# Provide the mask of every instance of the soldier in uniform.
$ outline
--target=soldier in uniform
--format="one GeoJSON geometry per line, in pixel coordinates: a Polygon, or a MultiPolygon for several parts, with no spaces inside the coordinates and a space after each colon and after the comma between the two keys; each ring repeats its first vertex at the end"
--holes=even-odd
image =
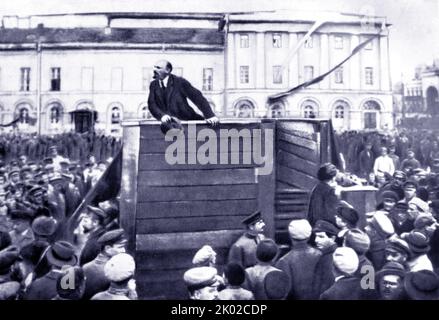
{"type": "Polygon", "coordinates": [[[265,226],[265,224],[261,216],[261,211],[257,211],[245,218],[242,222],[246,227],[245,233],[234,243],[230,249],[228,257],[228,262],[234,262],[240,264],[243,268],[247,268],[256,265],[257,261],[256,256],[256,249],[259,242],[265,238],[263,234],[265,226]]]}
{"type": "Polygon", "coordinates": [[[218,285],[217,270],[212,267],[197,267],[189,269],[185,272],[183,278],[189,292],[189,296],[191,300],[218,300],[218,285]]]}

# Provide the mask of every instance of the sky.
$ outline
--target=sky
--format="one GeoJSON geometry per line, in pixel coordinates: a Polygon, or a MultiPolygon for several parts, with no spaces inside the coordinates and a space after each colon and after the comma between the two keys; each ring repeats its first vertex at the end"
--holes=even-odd
{"type": "Polygon", "coordinates": [[[403,80],[410,80],[413,76],[415,67],[420,64],[431,64],[434,58],[439,59],[439,6],[439,0],[18,0],[10,1],[2,0],[0,4],[0,15],[12,15],[25,16],[35,14],[66,13],[95,12],[231,12],[242,12],[286,9],[290,10],[311,11],[321,10],[361,14],[368,13],[379,16],[386,16],[388,22],[392,24],[390,31],[390,45],[389,49],[391,74],[393,83],[403,80]]]}

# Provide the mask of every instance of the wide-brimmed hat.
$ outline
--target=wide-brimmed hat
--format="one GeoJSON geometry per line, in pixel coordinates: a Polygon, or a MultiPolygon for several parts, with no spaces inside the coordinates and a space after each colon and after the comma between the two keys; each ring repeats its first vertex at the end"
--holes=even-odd
{"type": "Polygon", "coordinates": [[[433,272],[429,270],[420,270],[420,271],[408,273],[405,277],[404,286],[407,293],[411,299],[416,300],[434,300],[438,299],[439,295],[439,280],[437,275],[433,272]]]}
{"type": "Polygon", "coordinates": [[[68,265],[76,265],[77,261],[77,257],[75,255],[75,250],[72,244],[66,241],[58,241],[53,244],[47,252],[46,256],[49,263],[54,266],[61,267],[68,265]]]}

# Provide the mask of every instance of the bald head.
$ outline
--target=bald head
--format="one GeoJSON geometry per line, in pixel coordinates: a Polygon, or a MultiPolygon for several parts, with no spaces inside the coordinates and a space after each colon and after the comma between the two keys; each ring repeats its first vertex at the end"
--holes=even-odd
{"type": "Polygon", "coordinates": [[[158,60],[154,65],[154,78],[162,80],[163,79],[171,73],[172,69],[172,65],[169,61],[165,60],[158,60]]]}

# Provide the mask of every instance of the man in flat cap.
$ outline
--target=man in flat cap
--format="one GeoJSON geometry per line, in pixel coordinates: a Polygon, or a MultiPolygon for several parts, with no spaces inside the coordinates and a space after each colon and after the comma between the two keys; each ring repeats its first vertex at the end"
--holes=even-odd
{"type": "Polygon", "coordinates": [[[108,223],[112,220],[108,213],[108,210],[104,210],[101,208],[88,205],[87,208],[87,213],[83,215],[78,228],[83,230],[77,230],[77,235],[85,235],[85,238],[81,240],[78,238],[77,246],[81,246],[80,241],[85,241],[82,248],[80,258],[80,264],[81,266],[91,261],[96,258],[101,251],[101,247],[97,240],[106,232],[119,228],[107,228],[108,223]]]}
{"type": "Polygon", "coordinates": [[[313,297],[317,298],[333,284],[335,279],[332,270],[332,263],[333,265],[332,255],[337,247],[336,240],[337,234],[339,233],[340,229],[330,222],[324,220],[320,220],[316,222],[313,230],[315,234],[315,240],[316,246],[322,253],[316,265],[313,282],[313,297]]]}
{"type": "Polygon", "coordinates": [[[126,253],[118,253],[105,263],[104,271],[106,278],[111,282],[108,290],[95,294],[90,300],[137,300],[137,293],[135,287],[135,282],[133,279],[135,272],[135,262],[133,257],[126,253]]]}
{"type": "Polygon", "coordinates": [[[260,211],[256,211],[244,219],[242,222],[246,227],[245,233],[231,246],[228,257],[228,262],[234,262],[240,264],[243,268],[247,268],[253,266],[257,263],[256,254],[256,249],[259,242],[265,238],[263,234],[265,226],[262,216],[260,211]]]}
{"type": "Polygon", "coordinates": [[[107,290],[110,284],[110,280],[105,276],[105,265],[111,258],[117,254],[126,252],[126,246],[127,240],[123,229],[115,229],[117,230],[108,231],[97,240],[101,247],[101,251],[94,260],[84,265],[83,267],[86,277],[86,286],[84,294],[84,299],[88,300],[89,299],[99,292],[107,290]]]}
{"type": "Polygon", "coordinates": [[[414,229],[414,219],[408,214],[409,208],[408,204],[403,202],[397,202],[393,208],[390,212],[388,216],[394,227],[396,235],[401,235],[402,233],[409,232],[414,229]]]}
{"type": "Polygon", "coordinates": [[[395,236],[390,238],[386,241],[385,254],[386,263],[392,262],[396,262],[407,268],[407,261],[410,255],[410,249],[408,243],[404,240],[397,236],[395,236]]]}
{"type": "Polygon", "coordinates": [[[320,300],[363,300],[373,297],[374,291],[369,289],[363,289],[360,282],[361,278],[355,276],[359,264],[359,260],[357,255],[353,249],[348,247],[340,247],[335,250],[332,255],[333,259],[333,271],[335,280],[333,285],[320,295],[320,300]]]}
{"type": "Polygon", "coordinates": [[[29,211],[23,210],[10,210],[10,218],[13,225],[13,229],[9,233],[11,237],[13,245],[20,249],[25,246],[33,242],[34,238],[33,232],[31,228],[31,224],[33,217],[29,211]]]}
{"type": "Polygon", "coordinates": [[[291,242],[291,250],[277,262],[276,267],[284,271],[288,276],[290,280],[290,290],[286,299],[293,300],[302,300],[313,299],[312,283],[314,276],[314,269],[321,255],[321,251],[310,246],[308,242],[312,233],[312,228],[307,219],[300,219],[296,220],[292,220],[288,227],[288,231],[291,242]]]}
{"type": "Polygon", "coordinates": [[[347,232],[345,236],[343,246],[351,248],[354,250],[358,257],[359,263],[358,268],[355,274],[356,277],[361,277],[368,272],[368,268],[373,268],[372,262],[365,256],[368,251],[370,246],[370,241],[369,237],[366,233],[359,229],[352,229],[347,232]]]}
{"type": "Polygon", "coordinates": [[[368,253],[366,254],[367,258],[371,261],[375,269],[376,270],[380,270],[385,262],[385,254],[386,240],[391,237],[395,233],[394,228],[392,223],[390,219],[383,212],[379,211],[380,212],[376,212],[370,223],[366,225],[365,230],[371,241],[370,247],[368,253]]]}
{"type": "Polygon", "coordinates": [[[404,194],[404,198],[400,201],[408,204],[413,203],[417,205],[422,211],[426,213],[429,212],[429,207],[427,203],[418,197],[417,196],[418,184],[415,180],[411,179],[409,179],[403,184],[404,194]]]}
{"type": "Polygon", "coordinates": [[[308,215],[307,219],[313,227],[317,220],[325,220],[335,224],[335,219],[336,209],[339,204],[339,200],[335,193],[335,188],[336,184],[335,180],[337,173],[337,169],[333,164],[327,163],[319,168],[317,176],[319,183],[312,189],[309,202],[308,215]]]}
{"type": "Polygon", "coordinates": [[[407,265],[410,272],[415,272],[421,270],[425,270],[434,271],[433,266],[430,260],[426,254],[430,251],[430,247],[428,239],[425,235],[417,231],[413,231],[402,235],[402,239],[406,241],[410,249],[410,254],[408,262],[407,260],[407,265]]]}
{"type": "Polygon", "coordinates": [[[151,113],[155,118],[163,123],[167,123],[171,121],[171,116],[181,120],[201,120],[205,119],[209,124],[216,124],[219,122],[208,102],[201,92],[195,88],[184,78],[176,76],[171,73],[173,68],[171,62],[164,60],[159,60],[154,66],[154,80],[150,83],[148,102],[148,106],[151,113]],[[201,112],[203,116],[194,111],[189,105],[187,99],[189,98],[201,112]]]}
{"type": "Polygon", "coordinates": [[[218,285],[217,270],[212,267],[196,267],[190,269],[185,272],[183,278],[188,290],[189,294],[189,298],[192,300],[218,300],[218,285]]]}
{"type": "Polygon", "coordinates": [[[391,261],[393,262],[387,262],[379,272],[377,272],[376,277],[378,298],[382,300],[406,300],[407,297],[405,291],[404,284],[404,280],[406,273],[404,266],[397,262],[391,261]]]}

